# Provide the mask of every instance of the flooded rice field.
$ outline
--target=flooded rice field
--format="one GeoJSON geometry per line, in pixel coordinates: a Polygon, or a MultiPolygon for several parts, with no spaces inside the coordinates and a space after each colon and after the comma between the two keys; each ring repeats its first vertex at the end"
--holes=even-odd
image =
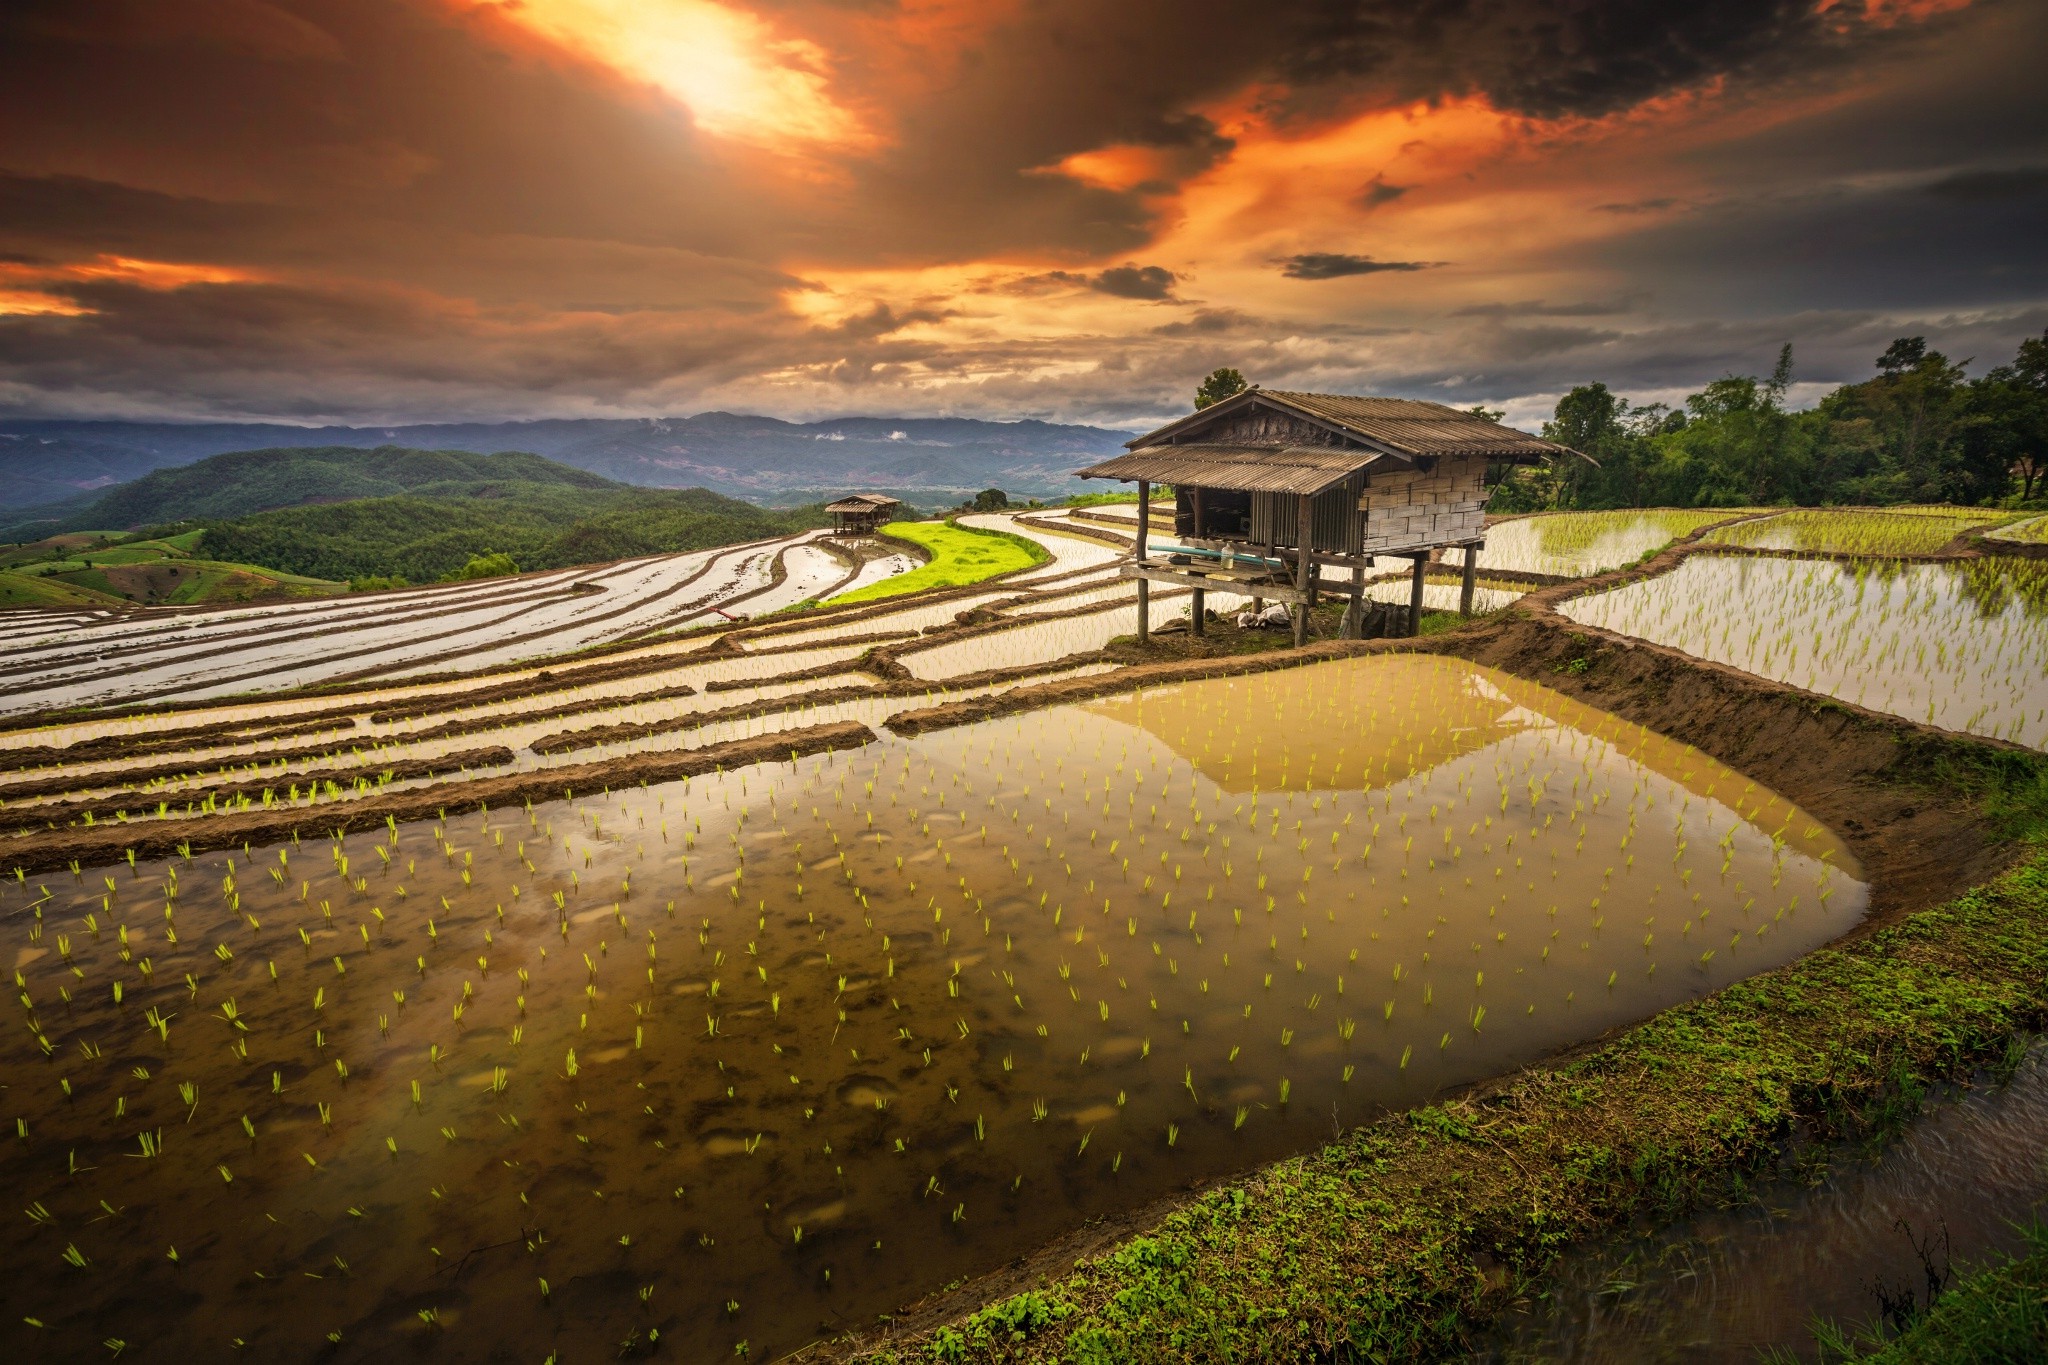
{"type": "Polygon", "coordinates": [[[1569,1254],[1530,1313],[1511,1324],[1478,1358],[1526,1365],[1753,1365],[1767,1349],[1815,1359],[1811,1322],[1816,1316],[1852,1330],[1881,1320],[1879,1288],[1926,1302],[1926,1277],[2025,1249],[2017,1224],[2048,1214],[2048,1050],[2037,1046],[2007,1085],[1988,1081],[1951,1102],[1939,1102],[1875,1160],[1843,1153],[1819,1187],[1780,1183],[1751,1206],[1703,1214],[1661,1234],[1569,1254]]]}
{"type": "MultiPolygon", "coordinates": [[[[1502,583],[1490,584],[1482,580],[1475,585],[1473,608],[1477,614],[1487,614],[1509,606],[1530,590],[1524,585],[1502,583]]],[[[1462,586],[1455,582],[1424,581],[1424,611],[1458,611],[1461,602],[1462,586]]],[[[1411,599],[1412,588],[1409,580],[1404,577],[1367,585],[1364,595],[1370,600],[1406,605],[1411,599]]]]}
{"type": "Polygon", "coordinates": [[[16,1311],[0,1329],[11,1358],[127,1356],[376,1359],[434,1336],[467,1359],[497,1349],[580,1358],[658,1346],[690,1359],[775,1355],[1173,1190],[1312,1146],[1339,1128],[1519,1064],[1796,956],[1853,926],[1867,903],[1858,870],[1831,833],[1769,791],[1685,747],[1497,671],[1433,656],[1381,656],[1155,690],[782,764],[358,834],[7,882],[0,900],[23,1026],[0,1042],[14,1140],[0,1159],[30,1218],[0,1252],[16,1311]]]}
{"type": "Polygon", "coordinates": [[[1703,538],[1712,542],[1774,550],[1863,554],[1931,554],[1941,550],[1965,531],[2009,519],[2012,514],[1986,510],[1936,506],[1875,509],[1799,509],[1723,527],[1709,533],[1703,538]]]}
{"type": "Polygon", "coordinates": [[[2048,543],[2048,516],[2034,516],[1991,529],[1985,533],[1990,538],[2028,544],[2039,544],[2048,543]]]}
{"type": "Polygon", "coordinates": [[[1628,565],[1701,527],[1737,514],[1725,511],[1654,509],[1635,511],[1554,513],[1512,519],[1487,527],[1485,548],[1479,556],[1479,568],[1573,577],[1588,576],[1628,565]]]}
{"type": "MultiPolygon", "coordinates": [[[[1066,616],[1005,628],[917,650],[898,650],[900,659],[917,677],[939,680],[987,670],[1060,659],[1070,655],[1099,650],[1117,637],[1134,634],[1137,628],[1136,585],[1124,584],[1122,592],[1109,594],[1109,605],[1066,616]]],[[[1155,591],[1152,598],[1155,625],[1184,607],[1187,594],[1155,591]]]]}
{"type": "MultiPolygon", "coordinates": [[[[78,630],[45,636],[0,666],[0,715],[60,706],[202,698],[331,682],[494,666],[721,618],[713,610],[774,589],[770,573],[783,545],[667,556],[569,573],[534,575],[387,595],[379,594],[221,612],[140,612],[78,630]]],[[[823,553],[793,543],[787,547],[812,556],[823,553]]]]}
{"type": "Polygon", "coordinates": [[[1949,563],[1857,562],[1693,555],[1670,573],[1564,603],[1558,609],[1574,620],[1648,640],[1769,678],[1922,723],[2048,749],[2048,566],[2033,561],[1986,559],[1949,563]]]}

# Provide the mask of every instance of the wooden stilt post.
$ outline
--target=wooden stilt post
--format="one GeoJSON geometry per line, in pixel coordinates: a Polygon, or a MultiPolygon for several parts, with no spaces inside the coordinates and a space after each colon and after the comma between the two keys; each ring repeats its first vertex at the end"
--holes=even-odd
{"type": "MultiPolygon", "coordinates": [[[[1313,500],[1305,494],[1299,495],[1298,552],[1296,579],[1296,589],[1305,595],[1310,593],[1313,579],[1313,500]]],[[[1305,646],[1307,641],[1310,604],[1307,599],[1296,605],[1294,613],[1294,645],[1298,648],[1305,646]]]]}
{"type": "MultiPolygon", "coordinates": [[[[1134,561],[1142,566],[1147,557],[1149,534],[1150,494],[1149,481],[1141,480],[1137,482],[1138,498],[1138,525],[1134,551],[1134,561]]],[[[1138,623],[1137,638],[1141,645],[1149,643],[1149,580],[1141,578],[1137,582],[1138,606],[1138,623]]]]}
{"type": "Polygon", "coordinates": [[[1410,637],[1418,636],[1420,632],[1420,619],[1423,607],[1425,578],[1428,554],[1424,552],[1411,557],[1413,565],[1410,604],[1410,615],[1407,632],[1410,637]]]}
{"type": "MultiPolygon", "coordinates": [[[[1205,634],[1206,591],[1198,588],[1192,591],[1191,616],[1191,631],[1197,637],[1205,634]]],[[[1203,489],[1197,487],[1191,490],[1192,539],[1199,541],[1205,536],[1203,489]]]]}
{"type": "Polygon", "coordinates": [[[1476,582],[1476,558],[1478,551],[1478,545],[1474,544],[1465,546],[1460,601],[1460,615],[1469,618],[1473,613],[1476,582]]]}
{"type": "Polygon", "coordinates": [[[1349,595],[1349,603],[1347,611],[1345,638],[1358,639],[1363,638],[1363,602],[1364,570],[1363,558],[1354,558],[1349,595]]]}

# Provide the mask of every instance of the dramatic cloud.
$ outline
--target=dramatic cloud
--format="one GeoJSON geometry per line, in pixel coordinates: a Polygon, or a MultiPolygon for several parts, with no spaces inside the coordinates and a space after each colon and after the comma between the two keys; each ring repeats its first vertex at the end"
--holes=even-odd
{"type": "Polygon", "coordinates": [[[1137,266],[1127,264],[1102,271],[1089,282],[1091,288],[1114,297],[1139,300],[1162,300],[1171,296],[1176,278],[1173,272],[1158,266],[1137,266]]]}
{"type": "Polygon", "coordinates": [[[18,0],[0,10],[0,412],[387,420],[753,409],[788,415],[965,413],[1141,422],[1182,409],[1198,375],[1225,363],[1266,384],[1409,393],[1530,413],[1585,378],[1648,395],[1764,367],[1790,339],[1807,384],[1861,375],[1892,332],[1913,331],[1982,366],[2005,358],[2048,301],[2048,106],[2036,55],[2048,46],[2048,0],[1741,0],[1691,7],[1632,0],[1138,0],[920,0],[915,5],[806,0],[18,0]]]}
{"type": "Polygon", "coordinates": [[[1411,272],[1430,268],[1441,263],[1409,261],[1379,261],[1368,256],[1321,252],[1296,254],[1282,261],[1282,274],[1290,278],[1306,280],[1324,280],[1385,272],[1411,272]]]}

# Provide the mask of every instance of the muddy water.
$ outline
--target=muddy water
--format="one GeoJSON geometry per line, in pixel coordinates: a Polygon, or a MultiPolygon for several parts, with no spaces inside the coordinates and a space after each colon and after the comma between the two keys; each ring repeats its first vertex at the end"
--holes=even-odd
{"type": "Polygon", "coordinates": [[[1809,1322],[1816,1316],[1850,1327],[1874,1323],[1882,1312],[1874,1286],[1914,1290],[1925,1304],[1925,1272],[1915,1244],[1928,1244],[1937,1269],[2022,1249],[2014,1221],[2041,1216],[2048,1201],[2048,1050],[2037,1048],[2009,1085],[1986,1084],[1953,1103],[1939,1104],[1876,1160],[1845,1154],[1818,1188],[1782,1185],[1754,1206],[1699,1217],[1660,1235],[1567,1258],[1534,1308],[1478,1353],[1481,1359],[1522,1362],[1628,1363],[1685,1362],[1689,1365],[1748,1365],[1773,1346],[1814,1358],[1809,1322]]]}
{"type": "Polygon", "coordinates": [[[1333,1129],[1517,1064],[1806,951],[1861,915],[1865,890],[1833,837],[1771,793],[1687,750],[1535,686],[1454,660],[1387,656],[1189,686],[997,721],[848,754],[355,837],[30,881],[0,893],[26,1026],[0,1036],[7,1111],[29,1134],[0,1154],[12,1194],[41,1211],[0,1249],[12,1305],[0,1342],[16,1358],[97,1358],[111,1336],[135,1359],[213,1358],[239,1338],[261,1358],[372,1358],[435,1334],[467,1359],[495,1349],[587,1359],[654,1331],[683,1359],[773,1355],[1184,1185],[1310,1147],[1333,1129]]]}
{"type": "Polygon", "coordinates": [[[1943,728],[2048,748],[2048,566],[2026,561],[1913,564],[1694,555],[1670,573],[1564,603],[1559,611],[1575,620],[1664,644],[1762,676],[1943,728]]]}

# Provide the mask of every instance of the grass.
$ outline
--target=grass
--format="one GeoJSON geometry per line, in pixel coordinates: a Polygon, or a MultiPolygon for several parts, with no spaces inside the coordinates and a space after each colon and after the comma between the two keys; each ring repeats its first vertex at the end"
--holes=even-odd
{"type": "Polygon", "coordinates": [[[105,607],[119,604],[124,600],[116,596],[74,584],[48,578],[42,575],[0,571],[0,607],[105,607]]]}
{"type": "MultiPolygon", "coordinates": [[[[2014,1034],[2048,1019],[2047,762],[2007,754],[1990,763],[1959,745],[1944,776],[2025,826],[2038,851],[2009,874],[1855,943],[1824,951],[1653,1018],[1585,1057],[1529,1072],[1486,1095],[1397,1115],[1189,1202],[1146,1234],[1042,1286],[919,1339],[862,1356],[875,1361],[1406,1359],[1455,1352],[1543,1272],[1562,1248],[1642,1217],[1666,1219],[1703,1200],[1739,1195],[1746,1180],[1777,1162],[1789,1131],[1839,1137],[1903,1122],[1931,1081],[1960,1078],[2005,1054],[2014,1034]]],[[[1929,1353],[1885,1359],[1986,1359],[1929,1353]]]]}
{"type": "MultiPolygon", "coordinates": [[[[2048,1359],[2048,1225],[2036,1223],[2023,1229],[2027,1246],[2022,1256],[1998,1258],[1968,1273],[1889,1341],[1875,1331],[1848,1332],[1833,1324],[1815,1323],[1814,1332],[1822,1365],[1857,1362],[1867,1365],[1974,1365],[2048,1359]]],[[[1766,1361],[1789,1363],[1799,1357],[1774,1352],[1766,1361]]]]}
{"type": "Polygon", "coordinates": [[[951,522],[893,522],[881,528],[884,535],[912,543],[928,551],[932,558],[919,568],[830,599],[834,605],[868,602],[931,589],[969,585],[1049,561],[1051,555],[1033,541],[1010,533],[968,528],[951,522]]]}
{"type": "Polygon", "coordinates": [[[205,531],[191,531],[161,538],[100,531],[61,536],[0,551],[0,606],[62,607],[114,605],[124,603],[195,605],[326,596],[344,591],[344,584],[244,563],[198,557],[196,551],[205,531]]]}

